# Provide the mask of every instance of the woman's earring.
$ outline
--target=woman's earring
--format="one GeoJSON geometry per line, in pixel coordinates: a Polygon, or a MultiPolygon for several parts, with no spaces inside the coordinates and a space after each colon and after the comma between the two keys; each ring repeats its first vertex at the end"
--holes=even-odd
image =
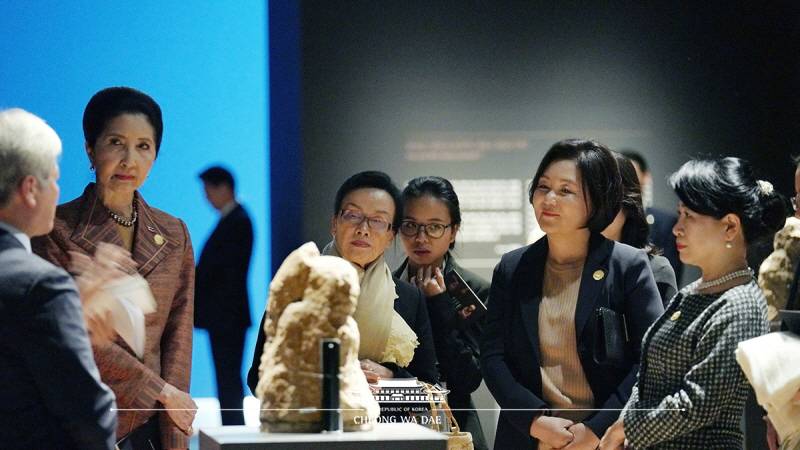
{"type": "Polygon", "coordinates": [[[92,163],[90,166],[90,171],[94,171],[95,169],[95,167],[92,163]]]}
{"type": "Polygon", "coordinates": [[[732,247],[732,243],[729,241],[725,244],[726,248],[731,249],[732,247]]]}

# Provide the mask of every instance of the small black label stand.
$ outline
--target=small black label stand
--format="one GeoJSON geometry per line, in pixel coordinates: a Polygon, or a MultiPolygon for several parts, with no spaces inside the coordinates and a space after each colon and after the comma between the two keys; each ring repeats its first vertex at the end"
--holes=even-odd
{"type": "Polygon", "coordinates": [[[336,338],[321,339],[321,345],[322,389],[322,433],[341,433],[343,428],[342,418],[340,410],[339,383],[339,354],[340,340],[336,338]]]}

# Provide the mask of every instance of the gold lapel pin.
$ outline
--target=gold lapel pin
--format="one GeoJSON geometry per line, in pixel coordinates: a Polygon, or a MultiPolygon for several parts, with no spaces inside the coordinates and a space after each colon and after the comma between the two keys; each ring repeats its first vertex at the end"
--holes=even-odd
{"type": "Polygon", "coordinates": [[[670,318],[671,321],[675,321],[680,317],[681,313],[680,311],[676,311],[675,314],[674,312],[670,318]]]}
{"type": "Polygon", "coordinates": [[[160,234],[156,234],[154,237],[154,240],[157,245],[163,245],[165,241],[165,239],[160,234]]]}
{"type": "Polygon", "coordinates": [[[598,270],[593,273],[593,279],[598,281],[602,279],[603,278],[605,274],[604,273],[602,270],[598,270]]]}

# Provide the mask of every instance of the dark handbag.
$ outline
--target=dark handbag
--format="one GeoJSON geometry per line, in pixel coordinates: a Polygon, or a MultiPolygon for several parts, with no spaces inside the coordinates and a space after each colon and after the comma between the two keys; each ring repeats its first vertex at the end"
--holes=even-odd
{"type": "Polygon", "coordinates": [[[622,368],[630,367],[634,362],[633,347],[628,333],[626,320],[624,314],[618,312],[606,307],[600,307],[596,312],[596,324],[593,354],[594,362],[600,365],[622,368]]]}
{"type": "Polygon", "coordinates": [[[160,434],[160,429],[158,419],[158,414],[155,414],[143,424],[138,427],[118,442],[116,446],[116,450],[123,450],[152,449],[156,450],[161,449],[160,434]]]}

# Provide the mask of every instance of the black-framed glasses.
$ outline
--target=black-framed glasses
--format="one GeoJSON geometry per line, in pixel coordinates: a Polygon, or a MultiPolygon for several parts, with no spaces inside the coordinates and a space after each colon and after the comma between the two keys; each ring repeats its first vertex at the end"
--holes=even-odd
{"type": "Polygon", "coordinates": [[[355,210],[345,209],[347,210],[340,210],[339,215],[342,220],[358,227],[366,220],[369,228],[370,229],[377,232],[385,232],[391,229],[392,225],[390,222],[382,218],[375,217],[373,218],[369,218],[355,210]]]}
{"type": "Polygon", "coordinates": [[[437,239],[442,237],[448,227],[452,227],[452,224],[443,224],[437,223],[421,224],[411,221],[403,221],[400,227],[400,231],[404,236],[413,237],[417,236],[421,229],[424,229],[427,236],[432,239],[437,239]]]}

